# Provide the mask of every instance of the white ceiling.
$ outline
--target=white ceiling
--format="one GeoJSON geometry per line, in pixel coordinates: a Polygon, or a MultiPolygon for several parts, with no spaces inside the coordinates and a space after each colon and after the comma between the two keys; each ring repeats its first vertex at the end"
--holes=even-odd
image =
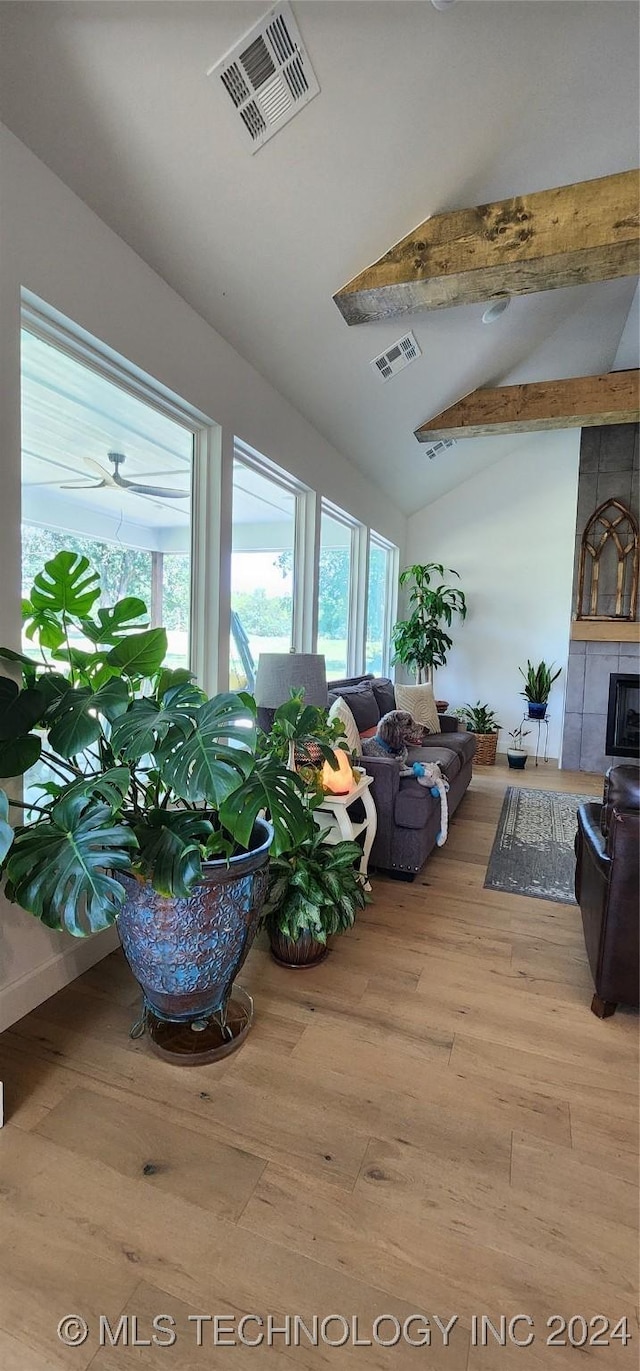
{"type": "MultiPolygon", "coordinates": [[[[477,386],[604,371],[613,366],[635,289],[630,279],[516,298],[497,324],[481,325],[482,306],[463,307],[348,329],[331,298],[335,290],[431,213],[627,169],[638,163],[638,6],[625,0],[464,0],[441,14],[426,0],[294,0],[294,11],[322,89],[320,95],[253,157],[241,134],[231,103],[204,73],[269,7],[259,3],[137,3],[30,3],[0,3],[0,118],[330,439],[409,513],[512,450],[514,438],[467,440],[429,462],[412,434],[416,426],[477,386]],[[368,363],[411,326],[424,356],[385,385],[376,379],[368,363]]],[[[637,351],[637,332],[625,341],[625,366],[637,351]]]]}

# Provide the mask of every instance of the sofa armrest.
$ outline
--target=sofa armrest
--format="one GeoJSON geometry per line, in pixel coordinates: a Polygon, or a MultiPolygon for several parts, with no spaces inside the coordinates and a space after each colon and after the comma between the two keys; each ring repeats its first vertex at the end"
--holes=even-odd
{"type": "Polygon", "coordinates": [[[358,763],[373,780],[371,791],[379,813],[385,811],[392,815],[394,802],[399,789],[400,781],[400,767],[397,761],[391,758],[367,756],[358,757],[358,763]]]}
{"type": "Polygon", "coordinates": [[[440,714],[439,717],[441,732],[444,733],[457,732],[459,728],[459,721],[456,715],[452,716],[445,714],[440,714]]]}
{"type": "Polygon", "coordinates": [[[611,860],[606,851],[606,839],[600,828],[602,807],[599,803],[587,802],[579,806],[578,813],[578,835],[582,840],[595,867],[606,878],[610,868],[611,860]]]}

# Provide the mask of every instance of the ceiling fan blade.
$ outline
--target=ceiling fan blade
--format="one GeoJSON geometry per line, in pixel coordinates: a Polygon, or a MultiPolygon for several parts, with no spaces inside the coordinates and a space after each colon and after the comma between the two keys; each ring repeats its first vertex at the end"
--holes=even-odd
{"type": "Polygon", "coordinates": [[[86,456],[81,458],[82,465],[94,471],[103,480],[107,483],[111,483],[112,475],[109,471],[94,459],[88,456],[86,456]]]}
{"type": "Polygon", "coordinates": [[[105,487],[109,484],[106,480],[102,480],[92,483],[75,482],[63,483],[53,483],[55,482],[42,483],[47,485],[58,484],[58,489],[91,489],[96,490],[105,487]]]}
{"type": "Polygon", "coordinates": [[[132,493],[160,498],[177,499],[185,499],[190,497],[190,492],[151,486],[131,482],[127,483],[132,493]]]}
{"type": "Polygon", "coordinates": [[[151,486],[141,483],[134,482],[123,477],[116,471],[113,478],[113,483],[117,486],[133,494],[144,495],[159,498],[189,498],[190,492],[186,491],[179,491],[174,489],[151,486]]]}

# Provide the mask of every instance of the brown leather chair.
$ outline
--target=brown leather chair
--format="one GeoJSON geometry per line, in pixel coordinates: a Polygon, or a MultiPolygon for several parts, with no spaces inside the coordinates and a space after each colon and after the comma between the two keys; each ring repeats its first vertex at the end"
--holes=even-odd
{"type": "Polygon", "coordinates": [[[637,1007],[639,1002],[639,933],[640,767],[631,763],[611,767],[606,774],[603,803],[588,802],[579,807],[576,846],[575,895],[581,910],[586,947],[596,990],[591,1007],[599,1018],[614,1014],[619,1002],[637,1007]]]}

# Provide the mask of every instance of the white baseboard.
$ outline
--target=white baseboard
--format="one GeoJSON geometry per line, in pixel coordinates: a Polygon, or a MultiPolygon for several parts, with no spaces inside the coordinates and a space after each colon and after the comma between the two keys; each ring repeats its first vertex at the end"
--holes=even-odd
{"type": "Polygon", "coordinates": [[[111,952],[119,945],[117,927],[112,927],[103,932],[77,942],[3,988],[0,994],[0,1033],[8,1028],[111,952]]]}

